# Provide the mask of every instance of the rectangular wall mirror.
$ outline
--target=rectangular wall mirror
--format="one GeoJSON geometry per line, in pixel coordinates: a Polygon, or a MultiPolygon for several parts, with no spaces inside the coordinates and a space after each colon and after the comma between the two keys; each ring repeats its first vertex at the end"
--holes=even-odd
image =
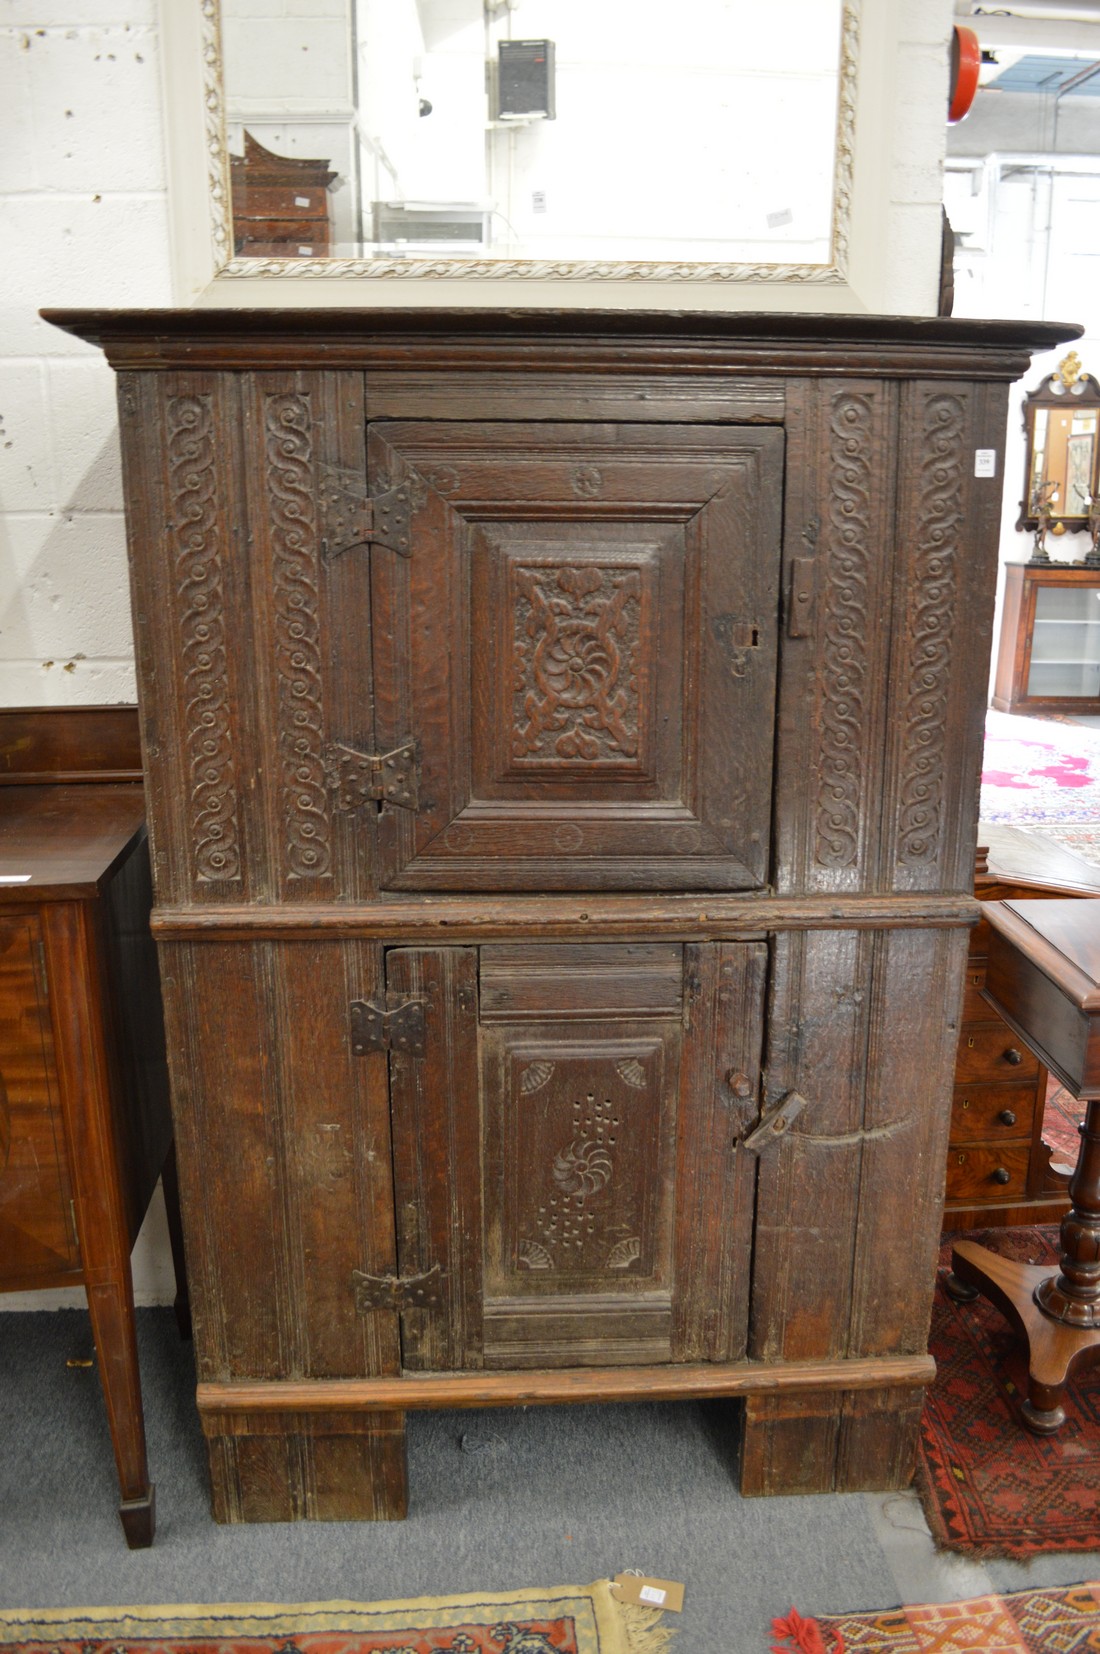
{"type": "Polygon", "coordinates": [[[680,9],[659,0],[320,0],[300,16],[277,0],[174,0],[201,8],[203,88],[215,263],[219,274],[516,277],[836,283],[846,269],[851,203],[859,19],[855,0],[789,0],[780,22],[755,0],[701,0],[680,9]]]}

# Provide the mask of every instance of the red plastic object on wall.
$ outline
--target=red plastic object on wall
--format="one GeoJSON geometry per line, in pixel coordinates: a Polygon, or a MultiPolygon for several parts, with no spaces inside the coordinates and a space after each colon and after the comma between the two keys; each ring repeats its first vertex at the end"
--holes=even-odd
{"type": "Polygon", "coordinates": [[[971,108],[978,88],[981,59],[981,50],[977,35],[972,29],[956,25],[953,31],[951,47],[951,72],[948,117],[948,124],[955,124],[962,120],[971,108]]]}

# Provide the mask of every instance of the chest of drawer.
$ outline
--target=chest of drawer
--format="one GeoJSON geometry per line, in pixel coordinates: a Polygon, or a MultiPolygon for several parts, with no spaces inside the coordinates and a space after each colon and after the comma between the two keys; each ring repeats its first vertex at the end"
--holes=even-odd
{"type": "Polygon", "coordinates": [[[1038,1061],[1023,1043],[1016,1038],[1005,1024],[999,1020],[988,1024],[965,1026],[960,1037],[956,1070],[956,1084],[1034,1079],[1039,1069],[1038,1061]]]}
{"type": "Polygon", "coordinates": [[[1035,1103],[1035,1089],[1030,1083],[1001,1085],[978,1083],[956,1086],[952,1103],[951,1144],[985,1141],[1016,1140],[1030,1141],[1035,1103]]]}
{"type": "Polygon", "coordinates": [[[1003,1203],[1021,1199],[1026,1192],[1029,1155],[1028,1143],[999,1146],[997,1144],[954,1145],[949,1152],[947,1171],[947,1199],[949,1203],[990,1201],[995,1197],[1003,1203]]]}

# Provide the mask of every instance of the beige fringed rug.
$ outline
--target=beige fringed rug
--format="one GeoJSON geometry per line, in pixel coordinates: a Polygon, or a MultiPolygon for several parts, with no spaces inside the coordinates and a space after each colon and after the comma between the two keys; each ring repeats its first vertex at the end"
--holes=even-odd
{"type": "Polygon", "coordinates": [[[343,1602],[297,1604],[220,1604],[178,1607],[0,1611],[0,1654],[214,1654],[669,1654],[671,1631],[658,1611],[618,1603],[608,1582],[501,1594],[485,1593],[370,1604],[343,1602]]]}

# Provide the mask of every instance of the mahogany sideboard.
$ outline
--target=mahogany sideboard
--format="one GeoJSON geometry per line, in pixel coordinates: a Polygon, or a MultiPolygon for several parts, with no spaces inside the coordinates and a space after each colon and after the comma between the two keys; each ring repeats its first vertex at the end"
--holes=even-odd
{"type": "Polygon", "coordinates": [[[910,1479],[920,1413],[968,932],[1008,385],[1072,326],[859,317],[563,312],[248,310],[45,314],[102,348],[118,372],[142,720],[185,1233],[215,1514],[222,1521],[402,1516],[407,1504],[403,1415],[412,1408],[701,1395],[743,1397],[742,1491],[763,1494],[899,1486],[910,1479]]]}
{"type": "Polygon", "coordinates": [[[178,1287],[177,1315],[184,1325],[187,1312],[175,1186],[163,1026],[149,917],[152,895],[135,709],[100,708],[0,710],[0,1292],[84,1285],[121,1492],[120,1518],[131,1549],[153,1543],[156,1493],[148,1469],[129,1256],[162,1169],[178,1287]]]}

